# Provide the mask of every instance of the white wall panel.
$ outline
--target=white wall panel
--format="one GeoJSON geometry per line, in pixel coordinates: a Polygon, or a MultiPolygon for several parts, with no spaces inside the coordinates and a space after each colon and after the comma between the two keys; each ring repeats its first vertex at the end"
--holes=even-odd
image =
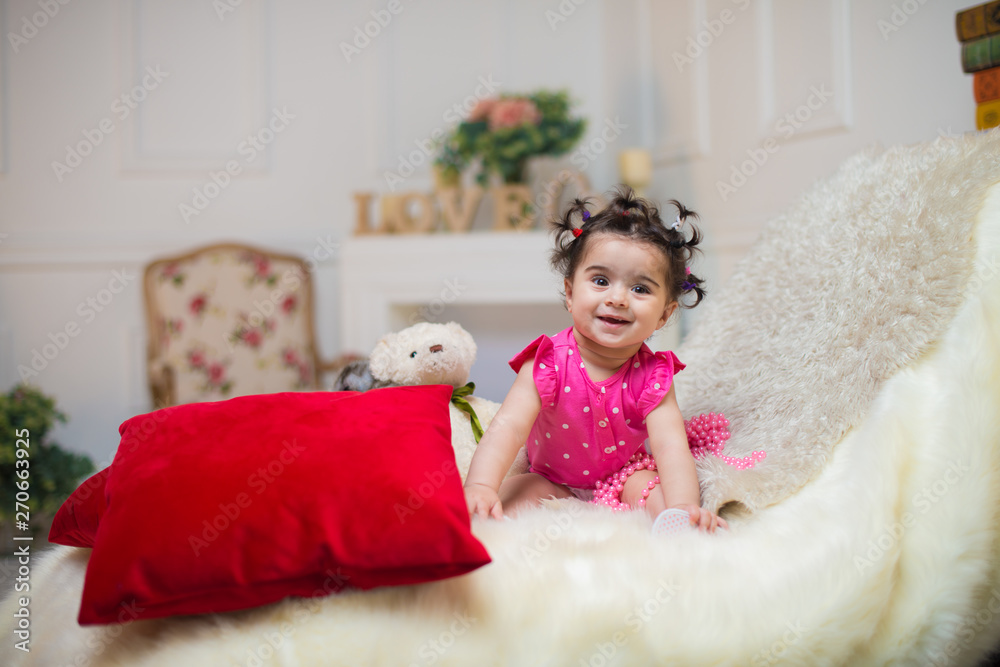
{"type": "Polygon", "coordinates": [[[218,11],[228,3],[207,3],[200,0],[177,0],[167,3],[144,0],[121,0],[121,97],[113,104],[112,116],[123,124],[123,165],[126,171],[219,169],[226,161],[237,159],[247,171],[265,169],[268,150],[258,151],[246,138],[266,128],[271,115],[269,85],[271,56],[266,31],[267,0],[244,0],[230,11],[218,11]]]}
{"type": "Polygon", "coordinates": [[[807,2],[792,0],[760,0],[757,4],[759,32],[760,70],[756,77],[760,90],[760,133],[762,138],[781,136],[804,138],[813,133],[847,129],[851,126],[853,91],[850,40],[850,10],[848,0],[818,0],[807,2]]]}
{"type": "Polygon", "coordinates": [[[639,4],[637,33],[643,38],[636,45],[641,49],[640,72],[648,81],[638,101],[647,109],[643,119],[652,125],[644,134],[650,137],[646,145],[651,145],[655,163],[662,165],[681,160],[689,160],[707,156],[710,146],[709,107],[709,59],[706,54],[715,36],[706,27],[707,16],[705,0],[687,0],[670,3],[642,0],[639,4]]]}

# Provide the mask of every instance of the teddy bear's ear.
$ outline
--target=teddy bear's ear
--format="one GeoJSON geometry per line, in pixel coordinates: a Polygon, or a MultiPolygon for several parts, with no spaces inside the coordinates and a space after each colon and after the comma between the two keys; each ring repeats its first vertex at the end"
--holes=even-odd
{"type": "Polygon", "coordinates": [[[390,375],[392,364],[392,348],[395,342],[396,334],[386,334],[375,346],[369,357],[369,371],[371,375],[375,380],[382,381],[388,380],[390,375]]]}
{"type": "Polygon", "coordinates": [[[465,364],[469,369],[474,364],[477,354],[477,346],[471,334],[456,322],[448,322],[445,326],[450,333],[459,341],[462,349],[462,357],[465,364]]]}

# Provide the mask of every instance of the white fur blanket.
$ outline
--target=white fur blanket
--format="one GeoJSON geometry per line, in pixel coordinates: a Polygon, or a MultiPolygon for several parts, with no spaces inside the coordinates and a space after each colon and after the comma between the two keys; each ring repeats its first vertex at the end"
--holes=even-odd
{"type": "MultiPolygon", "coordinates": [[[[669,540],[650,537],[648,518],[641,513],[617,514],[573,500],[555,502],[512,521],[473,523],[495,562],[468,575],[435,583],[285,602],[239,613],[138,622],[123,626],[81,628],[75,623],[88,551],[59,547],[33,566],[31,598],[32,652],[14,650],[11,629],[14,600],[0,604],[0,663],[7,665],[274,665],[282,667],[324,665],[769,665],[777,663],[820,665],[975,665],[1000,632],[1000,533],[996,516],[1000,509],[1000,310],[1000,187],[993,188],[975,226],[971,263],[957,289],[961,301],[938,335],[901,369],[882,381],[864,414],[824,456],[826,460],[810,480],[776,504],[730,515],[731,532],[709,536],[693,532],[669,540]]],[[[845,388],[826,383],[831,400],[845,388]]]]}
{"type": "Polygon", "coordinates": [[[845,162],[836,174],[812,187],[791,209],[768,225],[762,238],[740,263],[725,289],[708,300],[699,322],[677,354],[689,366],[676,380],[679,401],[684,415],[720,410],[730,418],[732,435],[726,453],[740,457],[760,448],[768,457],[752,470],[736,470],[709,456],[698,465],[705,505],[716,509],[732,499],[752,510],[781,501],[815,476],[826,463],[835,444],[864,418],[885,381],[929,349],[953,319],[972,267],[974,219],[988,187],[1000,179],[1000,135],[992,133],[864,152],[845,162]]]}

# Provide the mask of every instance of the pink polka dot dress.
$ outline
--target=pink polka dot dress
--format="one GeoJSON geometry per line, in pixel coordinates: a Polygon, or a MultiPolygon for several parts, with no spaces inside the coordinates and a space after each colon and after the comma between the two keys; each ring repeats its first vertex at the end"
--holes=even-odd
{"type": "Polygon", "coordinates": [[[554,482],[576,488],[593,489],[598,481],[626,465],[633,454],[642,449],[648,436],[644,419],[661,401],[671,387],[674,374],[685,367],[672,352],[653,352],[645,345],[611,377],[596,383],[588,375],[570,327],[554,336],[540,336],[509,362],[515,372],[519,371],[525,360],[534,356],[533,378],[543,404],[525,444],[530,470],[554,482]]]}

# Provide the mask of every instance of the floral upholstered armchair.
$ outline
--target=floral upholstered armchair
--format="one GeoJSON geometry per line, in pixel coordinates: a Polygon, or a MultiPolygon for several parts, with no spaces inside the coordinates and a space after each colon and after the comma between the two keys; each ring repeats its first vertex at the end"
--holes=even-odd
{"type": "Polygon", "coordinates": [[[232,243],[204,247],[185,254],[152,261],[145,270],[144,289],[148,334],[148,375],[153,402],[157,407],[203,401],[221,400],[242,395],[301,390],[318,390],[323,373],[334,371],[356,357],[345,354],[330,362],[321,362],[316,349],[311,275],[303,259],[232,243]]]}

